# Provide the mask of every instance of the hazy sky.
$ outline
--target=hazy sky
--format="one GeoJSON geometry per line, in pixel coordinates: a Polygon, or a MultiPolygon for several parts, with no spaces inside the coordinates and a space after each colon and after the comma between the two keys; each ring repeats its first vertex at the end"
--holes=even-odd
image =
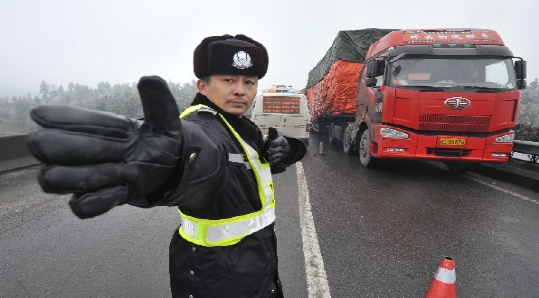
{"type": "Polygon", "coordinates": [[[276,84],[292,85],[298,89],[305,87],[308,73],[324,55],[331,45],[338,31],[371,28],[484,28],[496,30],[515,55],[528,60],[528,82],[539,76],[539,3],[533,0],[461,0],[443,1],[409,0],[395,1],[333,0],[329,1],[309,0],[294,1],[270,0],[265,1],[163,0],[142,1],[131,0],[1,0],[0,17],[0,97],[26,95],[29,91],[33,97],[38,94],[40,81],[66,88],[69,82],[95,87],[101,80],[112,84],[137,82],[142,75],[159,75],[168,81],[186,83],[195,79],[192,69],[192,51],[205,36],[243,33],[264,44],[269,52],[270,63],[268,73],[259,83],[260,89],[276,84]]]}

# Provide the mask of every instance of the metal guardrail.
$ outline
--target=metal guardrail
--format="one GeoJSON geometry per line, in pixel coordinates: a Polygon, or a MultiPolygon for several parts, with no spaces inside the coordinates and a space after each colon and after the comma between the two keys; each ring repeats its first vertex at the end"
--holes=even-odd
{"type": "Polygon", "coordinates": [[[526,154],[532,163],[537,163],[539,159],[539,142],[526,141],[518,140],[514,140],[513,148],[513,152],[517,152],[519,153],[526,154]]]}
{"type": "Polygon", "coordinates": [[[0,136],[0,173],[5,171],[9,171],[18,168],[26,167],[32,165],[41,163],[33,157],[28,150],[26,144],[27,135],[20,134],[18,135],[0,136]]]}

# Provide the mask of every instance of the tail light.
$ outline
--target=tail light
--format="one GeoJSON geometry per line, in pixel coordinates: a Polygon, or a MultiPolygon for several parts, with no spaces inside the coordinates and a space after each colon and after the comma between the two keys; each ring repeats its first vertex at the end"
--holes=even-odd
{"type": "Polygon", "coordinates": [[[311,124],[309,123],[307,123],[305,127],[305,132],[310,132],[311,124]]]}

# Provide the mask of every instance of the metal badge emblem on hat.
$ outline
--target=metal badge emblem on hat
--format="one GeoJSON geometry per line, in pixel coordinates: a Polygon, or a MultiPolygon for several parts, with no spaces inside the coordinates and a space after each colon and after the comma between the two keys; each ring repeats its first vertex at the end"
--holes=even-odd
{"type": "Polygon", "coordinates": [[[239,69],[246,69],[252,66],[251,59],[250,55],[247,53],[243,51],[238,51],[233,57],[233,62],[232,66],[233,66],[239,69]]]}

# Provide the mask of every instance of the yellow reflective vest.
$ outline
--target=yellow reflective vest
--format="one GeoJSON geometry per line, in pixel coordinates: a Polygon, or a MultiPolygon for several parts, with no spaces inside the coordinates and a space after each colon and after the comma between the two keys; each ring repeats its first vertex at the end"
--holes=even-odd
{"type": "MultiPolygon", "coordinates": [[[[183,213],[180,209],[178,209],[181,219],[181,225],[179,229],[180,235],[188,241],[199,245],[208,247],[233,245],[237,243],[244,237],[260,230],[266,227],[275,221],[275,202],[272,177],[269,163],[260,161],[258,153],[252,147],[247,144],[227,121],[224,116],[205,105],[196,105],[188,108],[180,115],[180,119],[199,110],[205,110],[213,113],[219,115],[230,131],[240,144],[247,158],[246,165],[252,169],[257,182],[259,198],[261,202],[261,210],[247,214],[223,219],[210,219],[196,218],[183,213]]],[[[243,156],[229,154],[229,160],[244,160],[243,156]]]]}

